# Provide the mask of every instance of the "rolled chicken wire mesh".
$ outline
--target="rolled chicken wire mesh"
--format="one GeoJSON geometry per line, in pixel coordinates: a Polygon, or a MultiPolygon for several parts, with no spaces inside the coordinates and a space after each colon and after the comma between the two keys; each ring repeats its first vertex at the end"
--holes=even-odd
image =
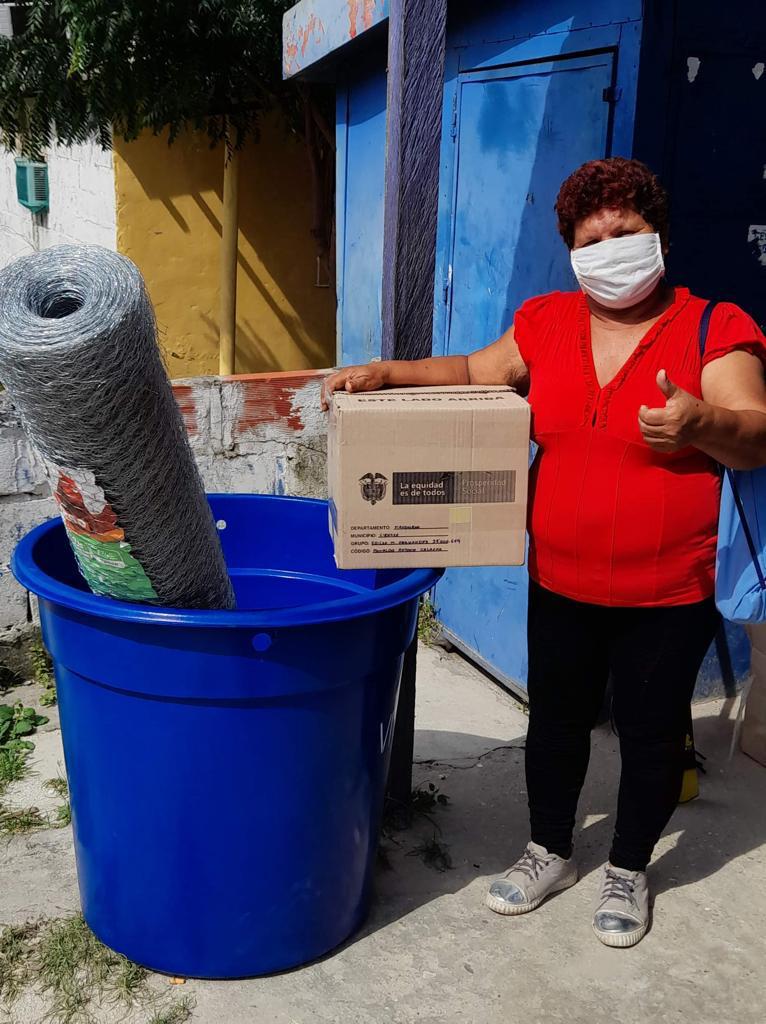
{"type": "Polygon", "coordinates": [[[138,268],[127,258],[99,246],[59,246],[16,260],[0,272],[0,376],[44,464],[82,575],[94,592],[119,599],[176,607],[226,609],[235,606],[218,534],[158,348],[154,313],[138,268]]]}

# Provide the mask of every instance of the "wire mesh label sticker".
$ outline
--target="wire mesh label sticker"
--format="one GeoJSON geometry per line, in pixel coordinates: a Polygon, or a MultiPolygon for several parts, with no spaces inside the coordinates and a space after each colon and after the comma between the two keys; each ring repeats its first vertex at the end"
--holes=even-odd
{"type": "Polygon", "coordinates": [[[57,467],[45,461],[45,468],[80,571],[91,589],[98,594],[132,602],[156,601],[158,596],[139,561],[135,558],[102,488],[97,484],[94,474],[88,470],[57,467]]]}
{"type": "Polygon", "coordinates": [[[421,472],[393,473],[392,501],[394,505],[414,505],[457,504],[464,505],[494,503],[514,503],[516,494],[516,471],[512,470],[490,471],[439,472],[433,473],[421,472]]]}

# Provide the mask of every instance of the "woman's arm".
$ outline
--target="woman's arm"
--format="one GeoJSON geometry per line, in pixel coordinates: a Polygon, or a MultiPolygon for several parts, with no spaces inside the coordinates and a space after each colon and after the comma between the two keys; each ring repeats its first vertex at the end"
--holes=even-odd
{"type": "Polygon", "coordinates": [[[377,362],[362,366],[347,367],[332,374],[325,380],[322,391],[322,408],[328,408],[332,393],[340,389],[349,392],[372,391],[387,388],[418,386],[485,385],[508,385],[524,391],[528,383],[528,374],[515,341],[513,325],[499,339],[490,345],[468,356],[436,357],[413,361],[394,360],[377,362]]]}
{"type": "Polygon", "coordinates": [[[702,401],[673,385],[663,370],[658,377],[658,385],[666,398],[666,407],[650,409],[643,406],[639,412],[639,421],[645,441],[656,451],[672,452],[691,444],[729,468],[745,470],[766,466],[766,386],[761,360],[745,351],[734,351],[708,364],[702,372],[702,401]]]}
{"type": "Polygon", "coordinates": [[[759,358],[745,351],[735,351],[708,364],[702,373],[702,388],[705,407],[697,431],[698,439],[695,444],[722,464],[734,469],[753,469],[766,465],[766,389],[763,366],[759,358]]]}

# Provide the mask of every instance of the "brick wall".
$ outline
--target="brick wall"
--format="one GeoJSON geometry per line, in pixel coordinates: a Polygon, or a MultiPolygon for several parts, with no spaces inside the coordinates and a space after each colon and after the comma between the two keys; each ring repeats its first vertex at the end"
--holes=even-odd
{"type": "Polygon", "coordinates": [[[99,244],[114,250],[116,242],[114,177],[111,152],[104,152],[95,142],[69,147],[55,145],[46,153],[49,177],[50,209],[44,214],[33,214],[17,202],[16,193],[14,156],[6,152],[0,152],[0,266],[4,266],[13,258],[57,244],[74,243],[99,244]]]}
{"type": "MultiPolygon", "coordinates": [[[[304,372],[228,378],[201,378],[173,381],[173,389],[180,407],[206,490],[230,493],[271,493],[322,498],[326,492],[326,432],[324,415],[318,406],[322,371],[304,372]]],[[[10,572],[9,563],[15,543],[33,527],[57,514],[41,465],[26,438],[6,393],[0,394],[0,638],[9,637],[27,626],[27,597],[10,572]]]]}

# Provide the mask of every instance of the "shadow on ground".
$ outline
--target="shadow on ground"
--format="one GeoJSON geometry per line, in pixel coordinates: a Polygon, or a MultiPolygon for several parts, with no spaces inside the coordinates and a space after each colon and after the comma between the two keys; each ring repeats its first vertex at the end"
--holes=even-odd
{"type": "MultiPolygon", "coordinates": [[[[368,923],[357,938],[371,934],[436,899],[459,892],[476,881],[505,871],[520,853],[528,838],[523,737],[506,742],[512,749],[494,749],[505,743],[502,739],[441,733],[430,735],[417,734],[419,749],[477,749],[490,752],[482,756],[465,756],[417,764],[415,780],[419,786],[435,785],[450,801],[416,818],[411,829],[393,833],[383,840],[389,867],[378,869],[375,904],[368,923]],[[439,871],[422,862],[417,849],[433,836],[447,848],[453,864],[451,870],[439,871]]],[[[651,870],[654,896],[710,878],[726,865],[766,845],[766,803],[762,798],[766,781],[764,769],[738,751],[729,761],[733,723],[727,716],[731,706],[716,704],[699,716],[695,724],[697,747],[706,758],[700,798],[678,808],[660,845],[651,870]]],[[[575,847],[583,878],[597,870],[607,857],[613,829],[619,770],[618,741],[607,724],[594,731],[591,766],[581,802],[575,847]]]]}

